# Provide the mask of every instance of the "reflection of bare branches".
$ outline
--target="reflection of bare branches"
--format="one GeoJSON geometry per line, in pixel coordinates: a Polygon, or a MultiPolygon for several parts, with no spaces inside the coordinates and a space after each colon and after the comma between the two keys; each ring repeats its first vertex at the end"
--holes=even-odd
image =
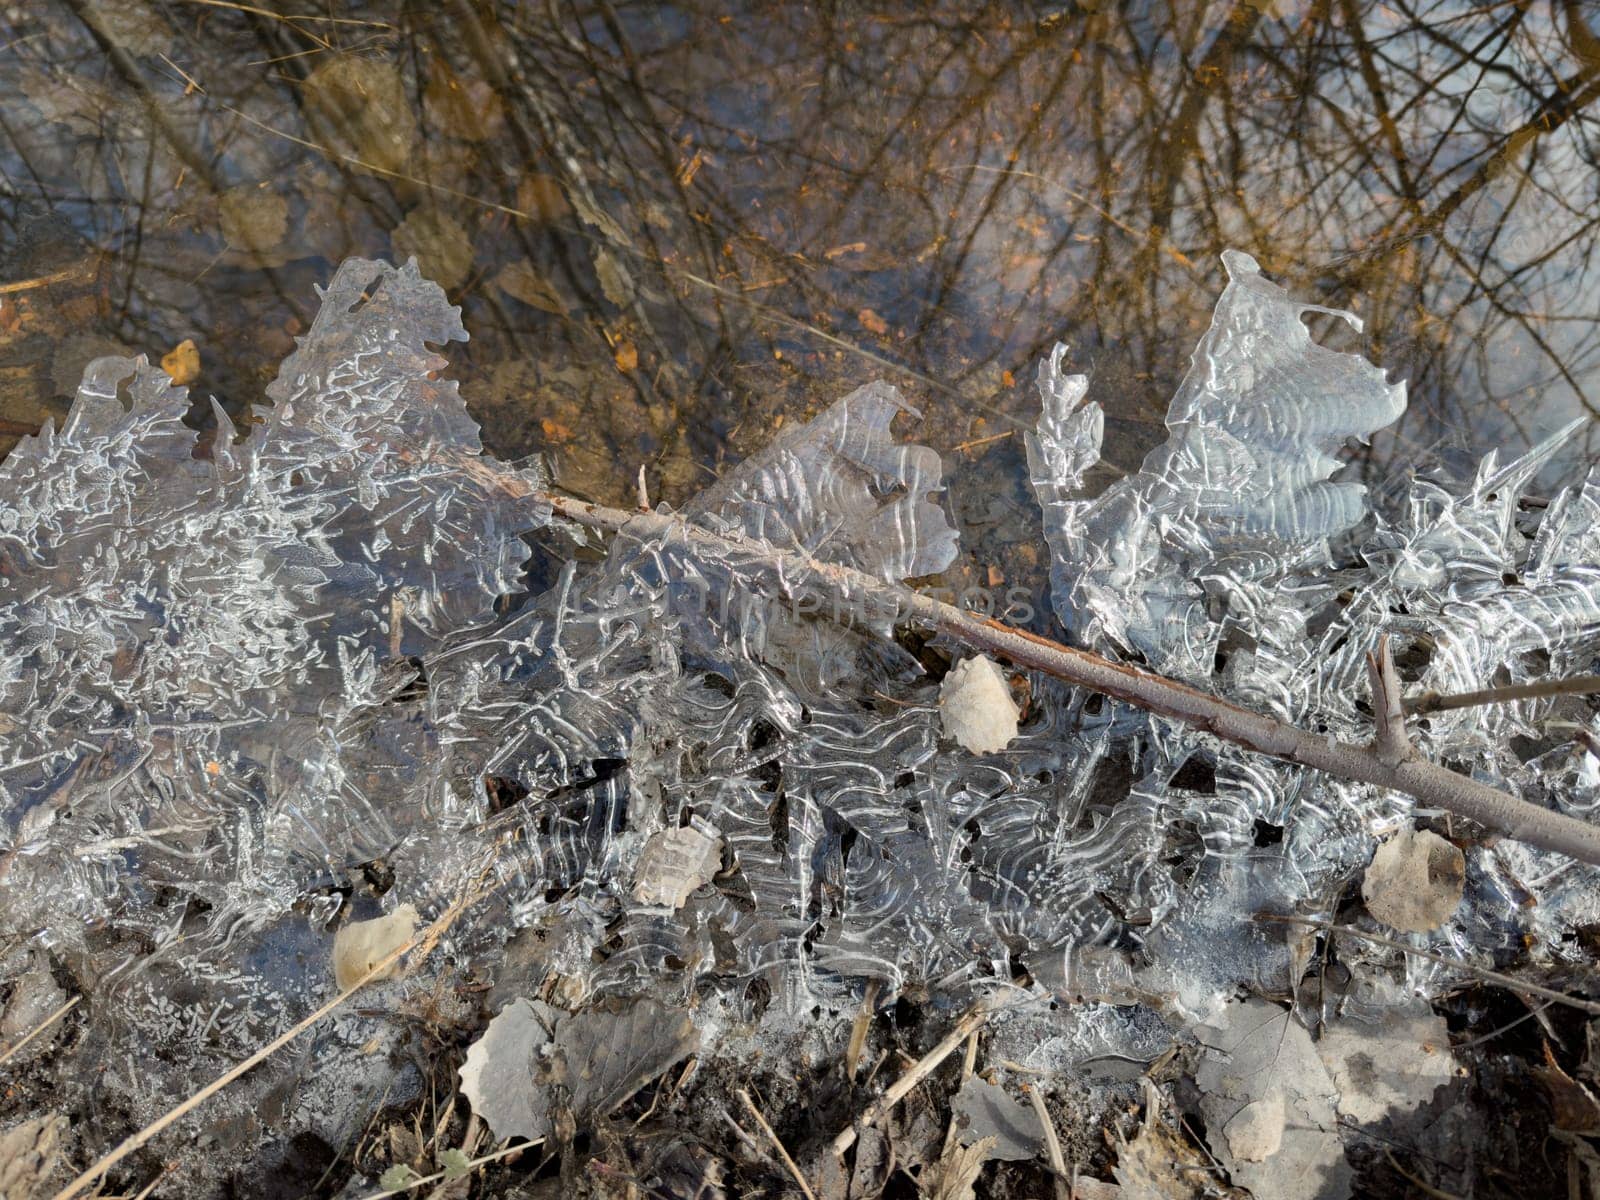
{"type": "MultiPolygon", "coordinates": [[[[192,279],[219,251],[169,258],[174,233],[205,212],[194,181],[213,191],[237,183],[232,156],[261,161],[330,163],[307,187],[338,188],[381,235],[425,197],[462,215],[478,243],[473,280],[489,279],[509,254],[542,263],[581,306],[545,329],[470,281],[461,297],[523,357],[561,356],[572,343],[605,360],[622,323],[648,359],[672,369],[630,373],[627,383],[653,405],[738,405],[722,382],[730,365],[774,362],[792,340],[810,349],[783,357],[784,370],[825,370],[835,352],[969,404],[1065,335],[1127,382],[1123,413],[1144,413],[1168,389],[1214,289],[1214,251],[1240,244],[1277,272],[1317,271],[1320,292],[1364,297],[1379,351],[1411,378],[1415,406],[1404,433],[1422,445],[1488,420],[1490,437],[1534,435],[1550,422],[1524,402],[1536,387],[1567,407],[1594,401],[1600,328],[1582,313],[1595,236],[1593,100],[1600,91],[1598,41],[1575,0],[1545,10],[1517,3],[1446,9],[1435,0],[1330,0],[1283,21],[1253,3],[1149,10],[1120,5],[1036,23],[1009,16],[773,9],[758,22],[688,5],[670,28],[607,0],[576,0],[547,22],[519,8],[451,3],[448,22],[409,16],[395,25],[336,8],[303,20],[273,0],[196,2],[208,40],[165,47],[166,64],[132,55],[99,35],[89,44],[63,41],[61,23],[0,31],[24,63],[51,67],[79,54],[85,80],[137,105],[148,141],[111,115],[68,167],[85,176],[99,153],[115,179],[84,182],[43,152],[72,113],[32,126],[27,103],[0,105],[0,151],[15,195],[85,215],[99,245],[120,252],[129,328],[158,318],[161,290],[128,283],[143,271],[192,279]],[[400,67],[424,134],[416,163],[365,162],[305,99],[312,67],[360,52],[400,67]],[[470,148],[426,106],[431,64],[494,90],[505,119],[494,141],[470,148]],[[573,211],[557,222],[536,221],[513,198],[518,175],[531,167],[558,179],[573,211]]],[[[295,284],[272,303],[296,312],[295,284]]]]}

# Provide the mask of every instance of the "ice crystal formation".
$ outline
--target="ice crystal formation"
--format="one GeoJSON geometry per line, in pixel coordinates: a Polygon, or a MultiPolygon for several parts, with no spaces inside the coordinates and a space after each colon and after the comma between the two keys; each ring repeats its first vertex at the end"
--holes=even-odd
{"type": "MultiPolygon", "coordinates": [[[[456,309],[415,268],[349,260],[242,437],[222,413],[205,448],[182,422],[188,398],[142,360],[95,360],[63,428],[24,442],[0,467],[0,933],[48,951],[92,998],[90,1034],[74,1052],[115,1066],[83,1081],[139,1105],[253,1049],[328,993],[334,931],[355,918],[348,883],[378,865],[393,878],[380,903],[431,919],[460,901],[445,947],[460,963],[490,963],[515,929],[545,930],[558,994],[572,1002],[648,994],[668,1004],[764,978],[784,1006],[859,996],[864,979],[956,989],[1025,967],[1040,987],[1128,1004],[1141,997],[1213,1016],[1238,985],[1288,994],[1292,938],[1248,918],[1258,910],[1328,912],[1386,833],[1413,817],[1408,799],[1271,762],[1039,677],[1027,721],[1003,751],[976,755],[940,739],[939,684],[895,641],[886,615],[796,606],[760,554],[711,556],[688,538],[622,531],[598,560],[568,563],[545,595],[520,595],[526,535],[551,521],[537,469],[488,458],[434,346],[466,337],[456,309]],[[677,828],[714,850],[691,881],[636,887],[646,849],[677,828]]],[[[1536,525],[1516,499],[1550,446],[1461,482],[1420,475],[1379,512],[1360,485],[1338,478],[1340,446],[1394,420],[1405,393],[1359,356],[1320,346],[1295,303],[1243,254],[1227,255],[1230,281],[1168,416],[1170,436],[1137,473],[1095,498],[1082,485],[1099,456],[1102,416],[1058,349],[1039,373],[1044,412],[1028,447],[1065,635],[1306,726],[1358,741],[1371,733],[1361,657],[1381,632],[1417,649],[1419,683],[1445,689],[1586,666],[1600,647],[1600,476],[1556,496],[1536,525]]],[[[897,581],[939,573],[957,553],[936,451],[895,441],[889,424],[908,409],[893,388],[873,383],[793,429],[684,508],[688,521],[897,581]]],[[[1594,872],[1520,846],[1471,849],[1466,900],[1432,940],[1468,956],[1516,943],[1559,955],[1561,926],[1598,918],[1594,872]],[[1544,903],[1519,902],[1530,879],[1544,903]]],[[[1425,752],[1541,802],[1583,812],[1600,804],[1600,766],[1562,751],[1524,762],[1510,738],[1536,739],[1551,701],[1435,717],[1416,733],[1425,752]]],[[[352,1015],[314,1053],[333,1057],[367,1038],[352,1015]]],[[[1411,963],[1413,987],[1436,985],[1441,968],[1411,963]]]]}

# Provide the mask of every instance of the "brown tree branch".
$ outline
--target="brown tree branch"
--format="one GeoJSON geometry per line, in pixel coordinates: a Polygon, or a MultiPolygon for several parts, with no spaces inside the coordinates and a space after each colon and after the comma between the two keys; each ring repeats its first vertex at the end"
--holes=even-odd
{"type": "Polygon", "coordinates": [[[1445,809],[1516,839],[1600,866],[1600,827],[1542,808],[1409,753],[1396,756],[1398,689],[1386,647],[1380,644],[1373,669],[1380,697],[1374,708],[1385,714],[1377,745],[1355,745],[1303,730],[1152,672],[1117,663],[977,615],[862,572],[753,539],[724,536],[674,514],[629,512],[542,492],[529,497],[550,504],[556,515],[587,527],[627,534],[643,541],[677,540],[708,558],[725,561],[786,596],[868,605],[873,615],[941,631],[965,645],[1201,730],[1243,748],[1345,779],[1402,792],[1430,807],[1445,809]]]}

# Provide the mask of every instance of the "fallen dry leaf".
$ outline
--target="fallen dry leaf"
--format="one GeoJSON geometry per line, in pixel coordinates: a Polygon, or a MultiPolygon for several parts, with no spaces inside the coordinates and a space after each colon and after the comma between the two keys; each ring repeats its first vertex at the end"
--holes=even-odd
{"type": "Polygon", "coordinates": [[[1373,917],[1393,928],[1409,932],[1426,932],[1436,929],[1452,916],[1462,899],[1465,877],[1465,859],[1460,849],[1430,830],[1405,829],[1379,845],[1362,881],[1362,900],[1373,917]]]}
{"type": "Polygon", "coordinates": [[[858,313],[858,320],[867,330],[877,335],[885,335],[888,331],[888,324],[880,315],[870,308],[863,308],[858,313]]]}
{"type": "Polygon", "coordinates": [[[566,304],[557,288],[525,258],[506,265],[494,277],[495,285],[515,299],[532,307],[557,315],[563,314],[566,310],[566,304]]]}
{"type": "Polygon", "coordinates": [[[185,339],[163,357],[160,364],[162,369],[171,379],[174,386],[186,386],[194,382],[200,374],[200,354],[193,339],[185,339]]]}
{"type": "Polygon", "coordinates": [[[622,341],[616,347],[614,353],[614,360],[618,370],[626,373],[637,369],[639,359],[636,347],[630,341],[622,341]]]}

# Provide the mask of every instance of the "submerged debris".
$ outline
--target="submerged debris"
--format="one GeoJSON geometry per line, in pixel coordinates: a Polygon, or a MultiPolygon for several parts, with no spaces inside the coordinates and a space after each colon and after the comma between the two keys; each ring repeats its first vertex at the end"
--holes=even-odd
{"type": "Polygon", "coordinates": [[[1020,712],[1013,698],[1004,674],[992,660],[984,655],[961,660],[946,676],[940,689],[940,710],[944,734],[974,754],[990,754],[1003,749],[1016,739],[1020,712]]]}
{"type": "Polygon", "coordinates": [[[1440,928],[1453,915],[1461,902],[1465,881],[1465,860],[1462,851],[1432,831],[1406,828],[1379,844],[1364,874],[1360,893],[1369,913],[1394,929],[1410,932],[1426,932],[1440,928]]]}
{"type": "Polygon", "coordinates": [[[371,920],[352,922],[340,929],[334,940],[333,957],[336,982],[342,991],[369,977],[374,982],[395,977],[399,970],[400,962],[394,962],[374,974],[374,968],[407,943],[416,931],[420,917],[414,905],[407,903],[399,906],[393,912],[371,920]]]}

